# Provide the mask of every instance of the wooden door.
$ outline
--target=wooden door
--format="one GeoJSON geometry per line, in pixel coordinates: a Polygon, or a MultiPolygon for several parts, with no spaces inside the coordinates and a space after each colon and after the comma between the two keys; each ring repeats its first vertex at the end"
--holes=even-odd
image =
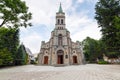
{"type": "Polygon", "coordinates": [[[44,56],[44,64],[48,64],[48,56],[44,56]]]}
{"type": "Polygon", "coordinates": [[[73,63],[77,63],[77,56],[73,56],[73,63]]]}
{"type": "Polygon", "coordinates": [[[58,63],[59,64],[63,64],[63,55],[58,55],[58,61],[57,59],[58,63]]]}
{"type": "Polygon", "coordinates": [[[60,55],[58,55],[58,61],[57,59],[59,65],[60,63],[60,55]]]}

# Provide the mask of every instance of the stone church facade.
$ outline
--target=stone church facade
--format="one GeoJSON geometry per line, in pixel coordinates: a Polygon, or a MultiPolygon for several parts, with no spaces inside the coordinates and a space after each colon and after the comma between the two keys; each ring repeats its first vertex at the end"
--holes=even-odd
{"type": "Polygon", "coordinates": [[[60,5],[59,10],[56,14],[56,22],[54,30],[51,33],[51,37],[49,41],[48,42],[42,41],[41,43],[41,47],[40,51],[38,55],[38,64],[43,65],[51,65],[55,66],[66,65],[70,65],[83,64],[84,62],[84,56],[82,52],[82,47],[79,41],[73,42],[72,41],[70,37],[70,32],[66,29],[65,18],[65,14],[62,9],[61,4],[60,5]]]}

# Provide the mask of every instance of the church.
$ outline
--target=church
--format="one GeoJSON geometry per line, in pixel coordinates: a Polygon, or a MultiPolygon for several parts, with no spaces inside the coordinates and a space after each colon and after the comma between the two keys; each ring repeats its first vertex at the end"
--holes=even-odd
{"type": "Polygon", "coordinates": [[[51,33],[51,37],[48,42],[42,41],[41,43],[41,47],[40,51],[38,55],[38,64],[43,65],[59,66],[75,65],[79,65],[84,63],[84,55],[82,50],[82,46],[79,41],[73,42],[72,41],[70,37],[70,32],[67,30],[65,22],[65,13],[63,12],[61,4],[60,4],[58,12],[56,14],[56,22],[54,30],[51,33]]]}

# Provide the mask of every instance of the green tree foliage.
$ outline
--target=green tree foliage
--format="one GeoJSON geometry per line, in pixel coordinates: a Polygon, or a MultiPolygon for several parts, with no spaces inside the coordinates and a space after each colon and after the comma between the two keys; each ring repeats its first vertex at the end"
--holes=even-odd
{"type": "MultiPolygon", "coordinates": [[[[16,57],[17,54],[16,54],[18,46],[19,46],[19,30],[17,29],[13,29],[1,27],[0,30],[0,50],[4,51],[5,48],[6,50],[7,51],[8,51],[12,57],[13,59],[13,64],[14,64],[16,57]]],[[[8,52],[6,52],[6,53],[7,53],[8,52]]]]}
{"type": "Polygon", "coordinates": [[[100,28],[101,26],[101,30],[103,37],[102,35],[102,40],[103,40],[106,46],[107,54],[108,57],[113,58],[118,57],[120,54],[119,55],[120,49],[120,0],[99,0],[96,5],[95,10],[96,10],[96,14],[95,18],[97,21],[99,25],[100,28]]]}
{"type": "Polygon", "coordinates": [[[99,55],[103,57],[103,54],[106,54],[106,47],[104,42],[100,39],[101,40],[96,40],[98,44],[97,45],[97,51],[99,55]]]}
{"type": "Polygon", "coordinates": [[[13,63],[13,59],[11,54],[5,47],[4,49],[0,49],[0,66],[12,65],[11,64],[13,63]]]}
{"type": "Polygon", "coordinates": [[[28,53],[27,55],[25,47],[22,43],[18,49],[18,51],[16,57],[16,65],[24,65],[28,63],[28,53]]]}
{"type": "Polygon", "coordinates": [[[120,51],[120,17],[116,16],[115,17],[112,23],[113,23],[118,31],[116,33],[117,38],[116,36],[117,43],[116,47],[118,47],[117,51],[118,50],[119,53],[120,51]]]}
{"type": "Polygon", "coordinates": [[[105,51],[104,45],[101,40],[95,40],[89,37],[88,37],[82,41],[83,47],[84,45],[83,52],[85,55],[86,61],[95,62],[98,60],[96,59],[102,59],[102,55],[106,52],[105,51]]]}
{"type": "Polygon", "coordinates": [[[0,27],[2,27],[4,25],[8,27],[18,27],[22,26],[27,27],[28,25],[31,26],[31,23],[27,22],[31,19],[31,15],[32,15],[29,11],[28,13],[28,8],[25,3],[24,1],[18,0],[0,0],[0,19],[3,21],[0,23],[0,27]]]}

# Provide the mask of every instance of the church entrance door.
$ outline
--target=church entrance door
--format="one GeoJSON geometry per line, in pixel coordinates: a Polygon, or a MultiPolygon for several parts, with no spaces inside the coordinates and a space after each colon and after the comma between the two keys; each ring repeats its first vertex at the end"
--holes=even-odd
{"type": "Polygon", "coordinates": [[[62,50],[58,50],[60,51],[57,51],[57,64],[63,64],[64,62],[64,58],[63,60],[64,55],[63,57],[64,52],[62,50]]]}
{"type": "Polygon", "coordinates": [[[63,64],[63,55],[58,55],[58,64],[63,64]]]}
{"type": "Polygon", "coordinates": [[[77,56],[73,56],[73,65],[75,63],[76,65],[77,61],[77,56]]]}
{"type": "Polygon", "coordinates": [[[44,56],[44,64],[48,64],[48,56],[44,56]]]}

